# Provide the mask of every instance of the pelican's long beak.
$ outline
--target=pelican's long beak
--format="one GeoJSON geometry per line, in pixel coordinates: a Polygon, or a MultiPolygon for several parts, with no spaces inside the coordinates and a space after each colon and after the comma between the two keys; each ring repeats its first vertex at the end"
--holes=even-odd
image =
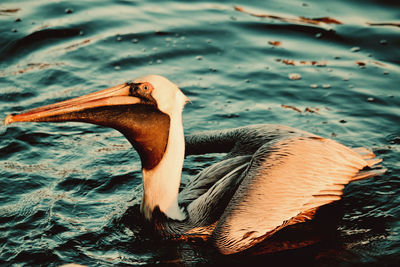
{"type": "Polygon", "coordinates": [[[73,121],[86,121],[82,117],[87,115],[84,111],[99,107],[103,107],[137,104],[141,102],[140,98],[130,95],[130,86],[127,82],[120,85],[72,99],[33,109],[20,114],[11,114],[6,117],[4,123],[6,125],[16,122],[50,122],[73,121]]]}
{"type": "Polygon", "coordinates": [[[41,107],[19,114],[8,115],[3,122],[7,125],[16,122],[62,122],[69,121],[90,123],[116,129],[122,133],[134,147],[138,152],[142,161],[142,165],[144,169],[151,169],[155,167],[162,158],[167,144],[170,124],[170,117],[157,109],[157,104],[150,98],[146,99],[146,94],[141,95],[136,89],[140,89],[138,83],[127,83],[83,96],[53,104],[41,107]]]}

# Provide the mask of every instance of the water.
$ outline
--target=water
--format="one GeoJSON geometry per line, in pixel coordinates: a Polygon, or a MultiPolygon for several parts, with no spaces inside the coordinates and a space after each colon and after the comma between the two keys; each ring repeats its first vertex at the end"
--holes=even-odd
{"type": "MultiPolygon", "coordinates": [[[[294,262],[303,265],[394,265],[400,262],[400,158],[399,154],[400,132],[399,120],[400,48],[399,5],[388,1],[263,1],[231,2],[139,1],[40,1],[2,1],[0,5],[0,120],[8,114],[77,96],[124,82],[137,76],[152,73],[164,75],[177,84],[193,102],[185,107],[184,124],[187,133],[208,129],[218,129],[257,123],[279,123],[307,130],[352,146],[364,146],[374,150],[389,171],[383,176],[352,183],[346,188],[344,197],[331,220],[335,221],[330,238],[306,248],[263,256],[220,256],[206,243],[161,240],[149,234],[138,213],[141,190],[140,162],[136,153],[119,133],[109,129],[77,123],[53,124],[18,124],[0,128],[0,264],[56,266],[63,263],[74,262],[93,266],[132,265],[161,263],[174,265],[263,263],[272,265],[294,262]],[[326,23],[299,18],[325,18],[326,23]]],[[[200,169],[218,160],[220,155],[188,157],[185,163],[183,176],[184,183],[200,169]]]]}

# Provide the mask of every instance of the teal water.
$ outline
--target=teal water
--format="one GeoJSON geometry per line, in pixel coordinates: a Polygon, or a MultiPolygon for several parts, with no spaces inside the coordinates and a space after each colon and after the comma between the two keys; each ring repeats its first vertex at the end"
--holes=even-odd
{"type": "MultiPolygon", "coordinates": [[[[295,127],[337,140],[349,146],[364,146],[374,151],[389,171],[383,176],[352,183],[346,189],[337,214],[332,214],[333,226],[329,226],[330,238],[307,248],[261,256],[220,256],[206,243],[161,240],[149,234],[139,217],[137,209],[141,196],[140,162],[136,153],[119,133],[109,129],[77,123],[53,124],[18,124],[0,128],[0,265],[37,266],[57,266],[64,263],[73,262],[95,266],[162,264],[180,265],[261,263],[270,265],[296,263],[301,265],[348,266],[360,265],[389,266],[400,262],[400,167],[399,163],[400,125],[400,5],[390,1],[250,1],[242,2],[214,1],[53,1],[36,0],[0,2],[0,120],[9,114],[81,95],[121,83],[139,76],[151,73],[164,75],[177,84],[192,101],[184,110],[184,126],[187,133],[209,129],[219,129],[258,123],[278,123],[295,127]]],[[[184,168],[184,182],[201,169],[218,160],[220,155],[187,157],[184,168]]]]}

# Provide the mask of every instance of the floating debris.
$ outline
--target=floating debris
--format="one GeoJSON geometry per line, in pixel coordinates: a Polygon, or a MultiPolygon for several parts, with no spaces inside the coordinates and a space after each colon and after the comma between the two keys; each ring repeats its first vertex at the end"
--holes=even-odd
{"type": "Polygon", "coordinates": [[[73,44],[65,48],[65,50],[71,50],[80,46],[82,46],[91,42],[91,40],[89,39],[87,39],[83,41],[78,43],[73,44]]]}
{"type": "Polygon", "coordinates": [[[122,37],[118,36],[117,39],[117,41],[122,41],[122,37]]]}
{"type": "Polygon", "coordinates": [[[376,100],[372,97],[368,97],[367,100],[369,102],[373,102],[376,100]]]}
{"type": "Polygon", "coordinates": [[[300,80],[302,78],[300,74],[296,73],[292,73],[288,75],[289,79],[292,80],[300,80]]]}
{"type": "MultiPolygon", "coordinates": [[[[322,22],[328,24],[343,24],[343,23],[335,19],[328,17],[322,17],[318,18],[314,18],[310,19],[316,24],[318,24],[320,22],[322,22]],[[319,22],[317,23],[314,22],[319,22]]],[[[305,19],[306,19],[308,18],[303,18],[305,19]]],[[[304,17],[300,17],[302,18],[304,17]]]]}
{"type": "Polygon", "coordinates": [[[73,9],[69,8],[67,8],[66,10],[65,8],[65,13],[68,14],[69,14],[73,13],[73,9]]]}
{"type": "Polygon", "coordinates": [[[361,61],[355,61],[355,65],[356,64],[360,66],[366,66],[366,63],[361,61]]]}
{"type": "Polygon", "coordinates": [[[300,16],[296,18],[287,18],[275,15],[263,14],[258,14],[248,11],[244,10],[244,8],[239,6],[234,6],[235,10],[249,15],[257,17],[274,19],[279,20],[284,22],[297,23],[303,23],[317,25],[322,23],[329,24],[342,24],[341,22],[335,19],[329,17],[311,18],[302,17],[300,16]]]}
{"type": "Polygon", "coordinates": [[[160,59],[156,60],[157,65],[158,64],[161,64],[163,62],[161,61],[163,60],[160,59]]]}
{"type": "Polygon", "coordinates": [[[318,33],[314,36],[317,38],[321,38],[322,37],[322,33],[318,33]]]}
{"type": "Polygon", "coordinates": [[[389,73],[390,72],[386,70],[382,73],[385,75],[388,75],[389,73]]]}
{"type": "Polygon", "coordinates": [[[15,18],[15,22],[21,22],[23,20],[21,18],[17,18],[16,20],[15,18]]]}
{"type": "Polygon", "coordinates": [[[318,85],[316,84],[311,84],[310,87],[316,89],[314,88],[318,88],[318,85]]]}
{"type": "Polygon", "coordinates": [[[387,40],[383,39],[381,41],[380,39],[380,44],[383,45],[387,45],[388,44],[387,40]]]}
{"type": "Polygon", "coordinates": [[[14,9],[0,9],[0,13],[15,13],[19,11],[20,9],[21,8],[16,8],[14,9]]]}
{"type": "Polygon", "coordinates": [[[210,39],[207,39],[206,41],[209,45],[212,41],[210,39]]]}
{"type": "Polygon", "coordinates": [[[318,113],[320,109],[318,108],[316,108],[306,107],[304,111],[305,112],[314,113],[318,113]]]}
{"type": "Polygon", "coordinates": [[[287,65],[291,65],[295,66],[300,65],[307,65],[314,66],[323,67],[327,66],[327,62],[319,61],[303,61],[305,60],[297,61],[289,59],[278,59],[275,61],[280,62],[281,62],[287,65]]]}
{"type": "Polygon", "coordinates": [[[283,63],[287,65],[293,65],[294,66],[295,65],[294,60],[291,60],[286,59],[282,60],[282,64],[283,63]]]}
{"type": "Polygon", "coordinates": [[[299,113],[302,113],[302,111],[296,107],[294,106],[282,104],[281,107],[294,110],[295,111],[299,113]]]}
{"type": "Polygon", "coordinates": [[[291,109],[299,113],[307,112],[310,113],[319,113],[320,109],[318,108],[306,107],[302,112],[299,108],[295,107],[296,106],[282,104],[281,106],[282,108],[291,109]]]}
{"type": "MultiPolygon", "coordinates": [[[[25,67],[19,70],[14,71],[10,72],[6,72],[0,71],[0,77],[6,77],[4,76],[14,75],[23,74],[30,71],[46,69],[52,66],[57,66],[64,65],[64,63],[56,63],[52,64],[46,63],[28,63],[25,67]]],[[[21,67],[19,64],[17,67],[21,67]]]]}
{"type": "Polygon", "coordinates": [[[196,56],[197,61],[198,60],[202,60],[202,56],[198,55],[200,56],[196,56]]]}
{"type": "Polygon", "coordinates": [[[118,71],[121,69],[120,66],[115,66],[114,69],[118,71]]]}
{"type": "Polygon", "coordinates": [[[135,39],[132,39],[132,43],[138,43],[139,40],[137,38],[133,38],[135,39]]]}
{"type": "Polygon", "coordinates": [[[321,86],[325,89],[327,89],[331,88],[331,85],[330,84],[324,84],[321,86]]]}
{"type": "Polygon", "coordinates": [[[338,122],[345,124],[343,123],[347,123],[347,121],[343,119],[338,122]]]}
{"type": "Polygon", "coordinates": [[[352,52],[358,52],[362,49],[359,47],[353,47],[349,50],[352,52]]]}
{"type": "Polygon", "coordinates": [[[18,30],[14,28],[13,30],[12,28],[12,32],[18,32],[18,30]]]}
{"type": "Polygon", "coordinates": [[[248,79],[245,80],[246,83],[250,83],[250,80],[248,79]]]}
{"type": "Polygon", "coordinates": [[[281,46],[282,44],[282,42],[278,41],[268,41],[268,45],[269,44],[273,46],[281,46]]]}

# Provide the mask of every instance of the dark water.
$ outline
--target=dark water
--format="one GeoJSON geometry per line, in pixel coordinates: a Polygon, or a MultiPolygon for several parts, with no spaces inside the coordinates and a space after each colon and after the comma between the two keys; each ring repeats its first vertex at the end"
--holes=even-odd
{"type": "MultiPolygon", "coordinates": [[[[0,2],[0,119],[4,120],[5,115],[102,89],[148,73],[162,74],[178,84],[193,102],[185,108],[184,125],[187,133],[207,129],[217,129],[257,123],[279,123],[296,127],[338,140],[347,145],[368,147],[383,159],[388,172],[383,176],[352,183],[346,188],[344,198],[338,205],[339,212],[331,214],[334,227],[326,227],[331,234],[330,238],[306,248],[263,256],[220,256],[206,243],[161,240],[149,235],[138,215],[137,209],[141,195],[140,161],[136,153],[119,133],[109,129],[77,123],[53,124],[22,124],[0,128],[0,265],[30,266],[34,265],[55,266],[63,263],[74,262],[93,266],[130,265],[157,263],[182,265],[203,264],[252,264],[261,262],[265,265],[286,264],[337,266],[360,265],[395,265],[400,262],[400,117],[400,4],[379,0],[327,1],[251,1],[236,3],[243,9],[235,10],[235,4],[228,1],[213,2],[197,1],[53,1],[37,0],[0,2]],[[301,80],[290,80],[294,73],[300,75],[301,80]],[[272,15],[276,18],[254,15],[272,15]]],[[[220,155],[189,157],[185,164],[183,177],[185,182],[200,169],[218,160],[220,155]]]]}

